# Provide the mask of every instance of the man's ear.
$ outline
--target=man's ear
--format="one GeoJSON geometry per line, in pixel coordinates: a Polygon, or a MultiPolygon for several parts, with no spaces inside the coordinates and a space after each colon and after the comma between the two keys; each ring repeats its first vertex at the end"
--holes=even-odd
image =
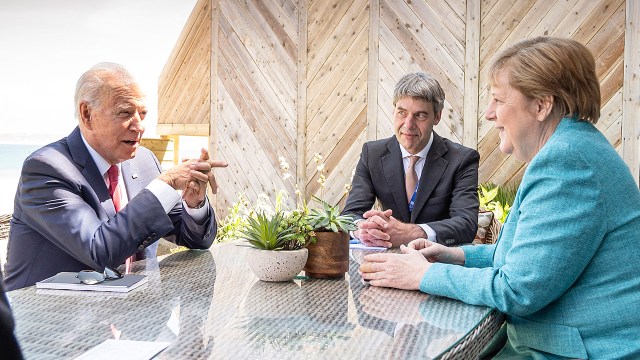
{"type": "Polygon", "coordinates": [[[442,110],[436,114],[435,115],[434,121],[434,125],[437,125],[441,119],[442,111],[442,110]]]}
{"type": "Polygon", "coordinates": [[[554,103],[554,99],[552,95],[546,95],[541,98],[536,100],[537,111],[537,121],[545,121],[552,112],[554,103]]]}
{"type": "Polygon", "coordinates": [[[79,112],[80,122],[85,128],[90,129],[92,128],[91,110],[87,104],[88,103],[82,102],[81,102],[79,106],[79,112]]]}

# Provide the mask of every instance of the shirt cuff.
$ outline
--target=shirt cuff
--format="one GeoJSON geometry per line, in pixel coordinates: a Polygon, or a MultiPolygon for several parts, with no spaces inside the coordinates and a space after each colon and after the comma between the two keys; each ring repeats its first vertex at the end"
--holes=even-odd
{"type": "Polygon", "coordinates": [[[437,242],[437,236],[435,231],[429,226],[425,224],[416,224],[421,227],[427,235],[427,240],[428,240],[432,242],[437,242]]]}
{"type": "MultiPolygon", "coordinates": [[[[360,239],[355,236],[355,230],[351,231],[349,231],[349,233],[350,237],[359,241],[360,239]]],[[[364,219],[358,219],[354,221],[354,224],[357,226],[359,222],[364,221],[364,219]]]]}
{"type": "Polygon", "coordinates": [[[208,199],[205,195],[204,201],[204,205],[202,207],[196,208],[190,208],[186,203],[184,200],[182,200],[184,208],[185,208],[187,213],[195,222],[200,223],[207,218],[208,214],[209,204],[208,199]]]}
{"type": "Polygon", "coordinates": [[[181,198],[180,194],[172,187],[163,181],[158,179],[153,179],[146,188],[153,193],[160,202],[166,214],[168,214],[170,210],[174,208],[176,204],[180,203],[181,198]]]}

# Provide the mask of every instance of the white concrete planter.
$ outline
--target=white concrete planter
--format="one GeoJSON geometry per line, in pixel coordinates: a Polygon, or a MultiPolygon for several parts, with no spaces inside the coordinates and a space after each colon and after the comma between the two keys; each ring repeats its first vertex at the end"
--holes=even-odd
{"type": "Polygon", "coordinates": [[[308,250],[305,248],[297,250],[279,251],[264,250],[252,248],[248,248],[246,256],[249,266],[255,275],[262,281],[275,282],[288,281],[292,279],[301,272],[305,265],[308,255],[308,250]]]}

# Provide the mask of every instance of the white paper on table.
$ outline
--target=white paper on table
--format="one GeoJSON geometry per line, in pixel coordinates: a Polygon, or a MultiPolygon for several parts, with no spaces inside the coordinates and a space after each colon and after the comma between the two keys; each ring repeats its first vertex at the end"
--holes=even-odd
{"type": "Polygon", "coordinates": [[[109,339],[93,348],[76,358],[74,360],[106,360],[119,359],[142,360],[149,360],[170,345],[170,342],[155,342],[143,341],[121,340],[109,339]]]}
{"type": "Polygon", "coordinates": [[[384,247],[373,247],[367,246],[361,243],[357,243],[359,244],[350,244],[349,247],[351,249],[355,249],[370,250],[377,251],[388,250],[388,248],[384,247]]]}
{"type": "Polygon", "coordinates": [[[180,328],[179,324],[180,314],[180,303],[173,308],[171,315],[166,325],[172,332],[175,336],[179,335],[180,328]]]}

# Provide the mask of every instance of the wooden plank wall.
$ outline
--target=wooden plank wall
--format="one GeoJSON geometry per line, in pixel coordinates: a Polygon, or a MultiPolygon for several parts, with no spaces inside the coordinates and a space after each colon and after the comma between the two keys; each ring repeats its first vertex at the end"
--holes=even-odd
{"type": "Polygon", "coordinates": [[[236,198],[236,192],[244,192],[253,200],[262,192],[272,197],[275,189],[287,189],[293,197],[295,183],[308,194],[320,195],[319,176],[313,157],[315,153],[323,154],[327,181],[323,196],[332,202],[344,201],[344,184],[349,181],[364,141],[392,136],[392,92],[396,81],[406,72],[427,71],[437,78],[447,93],[442,120],[434,129],[441,135],[479,150],[481,155],[480,180],[502,184],[521,178],[525,165],[498,151],[498,134],[482,115],[488,100],[486,66],[494,54],[516,41],[533,36],[548,35],[571,37],[587,45],[596,57],[598,75],[601,80],[603,107],[598,127],[622,155],[633,170],[638,172],[640,127],[638,116],[626,113],[640,108],[637,90],[624,89],[624,83],[638,84],[638,45],[638,23],[625,18],[627,8],[638,9],[622,0],[324,0],[199,0],[161,79],[161,122],[174,131],[187,131],[189,126],[210,122],[209,134],[213,134],[211,148],[231,166],[217,173],[221,189],[216,206],[221,215],[236,198]],[[283,156],[290,165],[291,182],[282,180],[278,156],[283,156]],[[203,82],[210,79],[212,88],[207,91],[203,82]],[[209,57],[202,51],[191,52],[211,48],[209,57]],[[623,138],[622,128],[632,132],[623,138]],[[625,71],[625,56],[630,67],[625,71]],[[626,90],[631,95],[623,99],[626,90]]]}
{"type": "Polygon", "coordinates": [[[217,16],[218,27],[217,70],[217,121],[214,125],[218,135],[213,141],[219,158],[229,162],[228,170],[219,172],[220,193],[217,197],[219,207],[225,208],[237,200],[236,193],[243,192],[251,199],[255,199],[263,192],[271,198],[277,190],[285,189],[293,196],[298,163],[297,150],[298,121],[297,110],[298,89],[297,82],[299,25],[298,20],[298,9],[295,3],[290,1],[250,1],[220,0],[217,16]],[[280,169],[279,157],[283,157],[290,166],[289,172],[292,176],[289,181],[284,181],[280,169]]]}
{"type": "MultiPolygon", "coordinates": [[[[625,30],[625,0],[573,1],[543,1],[525,0],[516,2],[511,0],[488,0],[482,2],[481,9],[479,88],[479,104],[488,104],[488,82],[485,69],[493,54],[514,42],[529,37],[544,35],[569,37],[584,43],[592,52],[596,59],[597,73],[601,82],[602,114],[597,126],[617,149],[621,151],[622,92],[623,88],[623,61],[625,30]]],[[[478,116],[478,146],[481,156],[480,177],[481,181],[489,180],[501,184],[521,177],[524,170],[524,164],[500,152],[497,146],[499,141],[497,133],[491,124],[485,120],[479,111],[478,116]]]]}
{"type": "Polygon", "coordinates": [[[211,90],[210,72],[211,62],[211,2],[207,0],[199,0],[192,11],[160,76],[158,86],[158,120],[157,133],[165,135],[209,135],[211,90]]]}

